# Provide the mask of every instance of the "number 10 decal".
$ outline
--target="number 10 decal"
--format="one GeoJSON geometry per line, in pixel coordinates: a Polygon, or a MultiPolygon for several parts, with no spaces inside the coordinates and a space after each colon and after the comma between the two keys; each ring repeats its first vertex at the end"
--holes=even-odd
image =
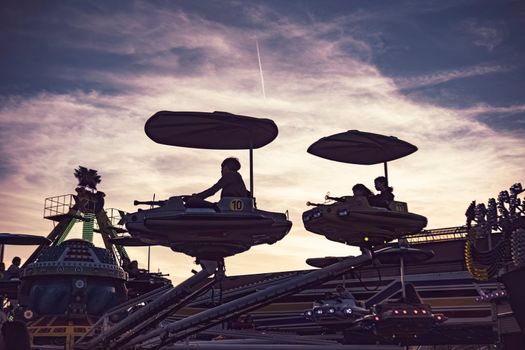
{"type": "Polygon", "coordinates": [[[232,200],[230,203],[230,209],[233,211],[242,211],[244,206],[243,201],[241,200],[235,199],[237,200],[232,200]]]}

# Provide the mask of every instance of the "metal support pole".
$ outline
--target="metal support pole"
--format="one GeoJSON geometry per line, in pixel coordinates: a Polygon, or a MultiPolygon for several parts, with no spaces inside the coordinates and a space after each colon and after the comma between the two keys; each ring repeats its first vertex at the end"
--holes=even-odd
{"type": "Polygon", "coordinates": [[[151,254],[151,246],[148,246],[148,256],[147,269],[148,273],[150,272],[150,268],[151,254]]]}
{"type": "Polygon", "coordinates": [[[384,172],[387,183],[387,187],[388,185],[388,173],[387,162],[384,162],[384,172]]]}
{"type": "Polygon", "coordinates": [[[255,198],[254,192],[254,188],[253,169],[253,146],[251,142],[250,143],[249,155],[250,161],[250,193],[252,198],[255,198]]]}
{"type": "Polygon", "coordinates": [[[404,259],[402,255],[401,254],[400,261],[400,279],[402,291],[402,296],[404,300],[406,297],[405,283],[404,274],[404,259]]]}

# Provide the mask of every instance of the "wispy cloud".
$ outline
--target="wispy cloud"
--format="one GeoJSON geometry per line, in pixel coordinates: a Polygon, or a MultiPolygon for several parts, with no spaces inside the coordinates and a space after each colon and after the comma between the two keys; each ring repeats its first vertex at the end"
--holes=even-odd
{"type": "Polygon", "coordinates": [[[509,71],[513,69],[513,67],[496,65],[474,65],[476,66],[467,67],[462,69],[458,69],[442,71],[430,74],[421,75],[413,77],[407,77],[395,79],[396,86],[400,89],[412,89],[436,85],[460,79],[484,75],[509,71]]]}
{"type": "Polygon", "coordinates": [[[472,37],[472,41],[474,45],[485,48],[489,51],[492,51],[502,43],[504,38],[504,29],[503,24],[499,23],[483,22],[473,19],[469,19],[462,22],[462,27],[465,32],[472,37]]]}
{"type": "Polygon", "coordinates": [[[493,106],[485,104],[478,104],[476,105],[462,110],[462,112],[466,114],[464,115],[477,116],[481,114],[491,113],[512,114],[522,113],[525,112],[525,105],[521,104],[522,105],[514,105],[502,107],[500,106],[493,106]]]}

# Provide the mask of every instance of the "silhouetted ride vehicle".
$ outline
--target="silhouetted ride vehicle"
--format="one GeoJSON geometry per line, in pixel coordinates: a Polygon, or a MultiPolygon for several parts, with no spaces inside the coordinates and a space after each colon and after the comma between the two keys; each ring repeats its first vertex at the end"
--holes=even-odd
{"type": "Polygon", "coordinates": [[[375,245],[384,243],[408,234],[420,232],[427,224],[427,219],[420,215],[407,212],[407,203],[396,201],[391,202],[389,209],[371,206],[365,196],[346,196],[337,199],[333,204],[319,204],[314,208],[304,212],[302,216],[305,227],[308,231],[323,235],[330,240],[351,245],[375,245]]]}
{"type": "Polygon", "coordinates": [[[326,296],[321,300],[315,301],[313,308],[305,311],[303,315],[306,319],[311,320],[319,324],[331,327],[341,323],[347,326],[349,322],[355,322],[371,312],[357,302],[351,293],[346,292],[342,295],[332,294],[326,296]]]}
{"type": "Polygon", "coordinates": [[[203,259],[218,259],[240,253],[247,250],[252,246],[266,243],[271,245],[283,238],[288,232],[291,226],[285,214],[269,212],[255,209],[252,198],[223,197],[217,204],[216,209],[210,208],[185,208],[182,196],[175,196],[167,200],[163,206],[148,210],[141,210],[128,216],[126,226],[130,234],[147,243],[164,245],[185,254],[203,259]]]}
{"type": "Polygon", "coordinates": [[[253,187],[253,149],[262,147],[274,140],[278,133],[277,125],[271,120],[242,116],[221,112],[206,113],[202,112],[171,112],[163,111],[157,113],[148,120],[145,127],[146,133],[154,142],[174,146],[208,149],[250,149],[250,197],[224,197],[212,207],[204,208],[187,208],[184,204],[185,196],[174,196],[165,201],[149,202],[137,202],[134,204],[156,204],[160,207],[128,214],[125,219],[126,227],[131,236],[149,245],[156,244],[170,247],[174,251],[181,252],[199,259],[217,260],[246,251],[252,246],[262,244],[272,244],[283,238],[289,231],[292,224],[288,219],[286,214],[264,211],[256,208],[253,187]]]}
{"type": "Polygon", "coordinates": [[[395,300],[391,300],[378,304],[372,306],[370,314],[363,317],[359,322],[359,326],[369,330],[377,335],[391,339],[398,339],[402,342],[419,335],[430,332],[435,327],[445,321],[446,317],[442,314],[434,314],[430,305],[422,303],[421,299],[412,283],[405,283],[404,274],[404,270],[405,264],[419,264],[432,258],[435,253],[431,250],[412,248],[408,247],[405,241],[400,241],[398,247],[392,246],[375,251],[375,259],[382,264],[400,264],[401,299],[395,300]]]}
{"type": "MultiPolygon", "coordinates": [[[[427,219],[423,216],[408,212],[407,203],[396,201],[389,202],[387,207],[372,206],[369,201],[369,197],[363,196],[326,197],[336,202],[319,204],[307,202],[306,204],[317,207],[304,212],[302,217],[305,228],[309,231],[326,236],[330,240],[347,244],[368,247],[378,244],[382,244],[409,234],[417,233],[427,225],[427,219]]],[[[417,147],[394,137],[353,130],[321,138],[309,147],[308,152],[323,158],[346,163],[367,165],[384,163],[386,186],[388,182],[387,162],[406,156],[416,151],[417,147]]]]}
{"type": "Polygon", "coordinates": [[[390,302],[374,305],[371,310],[371,314],[364,317],[361,321],[361,326],[372,330],[374,334],[387,337],[395,337],[399,339],[416,336],[420,334],[428,332],[437,325],[446,321],[446,317],[442,314],[434,314],[431,309],[430,305],[422,303],[413,285],[408,283],[405,287],[406,295],[407,296],[398,301],[390,302]]]}

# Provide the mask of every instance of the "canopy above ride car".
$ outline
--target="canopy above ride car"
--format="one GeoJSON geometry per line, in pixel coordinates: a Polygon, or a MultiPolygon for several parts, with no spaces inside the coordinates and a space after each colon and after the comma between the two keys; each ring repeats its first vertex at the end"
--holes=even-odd
{"type": "Polygon", "coordinates": [[[404,157],[417,151],[417,147],[405,141],[399,139],[393,136],[388,136],[356,130],[350,130],[345,132],[336,134],[322,138],[311,145],[308,149],[308,153],[327,159],[345,163],[367,165],[384,163],[384,168],[385,176],[388,182],[388,175],[387,162],[404,157]]]}
{"type": "Polygon", "coordinates": [[[389,247],[375,252],[375,258],[383,264],[398,264],[402,258],[405,264],[411,264],[415,265],[421,263],[434,257],[435,253],[431,250],[407,247],[389,247]]]}
{"type": "Polygon", "coordinates": [[[224,112],[181,112],[159,111],[146,122],[145,129],[147,136],[157,143],[175,146],[205,149],[221,149],[225,150],[236,149],[255,149],[265,146],[274,140],[278,134],[278,129],[275,123],[269,119],[257,118],[232,114],[224,112]]]}
{"type": "Polygon", "coordinates": [[[311,145],[308,149],[309,153],[323,158],[340,162],[355,164],[369,165],[388,162],[408,155],[417,151],[417,147],[405,141],[399,139],[393,136],[388,136],[355,130],[351,130],[345,132],[336,134],[322,138],[311,145]]]}
{"type": "Polygon", "coordinates": [[[25,234],[1,233],[0,234],[0,245],[48,245],[52,242],[45,237],[41,236],[25,234]]]}
{"type": "Polygon", "coordinates": [[[0,262],[3,262],[4,256],[4,245],[43,245],[47,246],[51,244],[51,241],[45,237],[41,236],[25,234],[0,233],[0,262]]]}

